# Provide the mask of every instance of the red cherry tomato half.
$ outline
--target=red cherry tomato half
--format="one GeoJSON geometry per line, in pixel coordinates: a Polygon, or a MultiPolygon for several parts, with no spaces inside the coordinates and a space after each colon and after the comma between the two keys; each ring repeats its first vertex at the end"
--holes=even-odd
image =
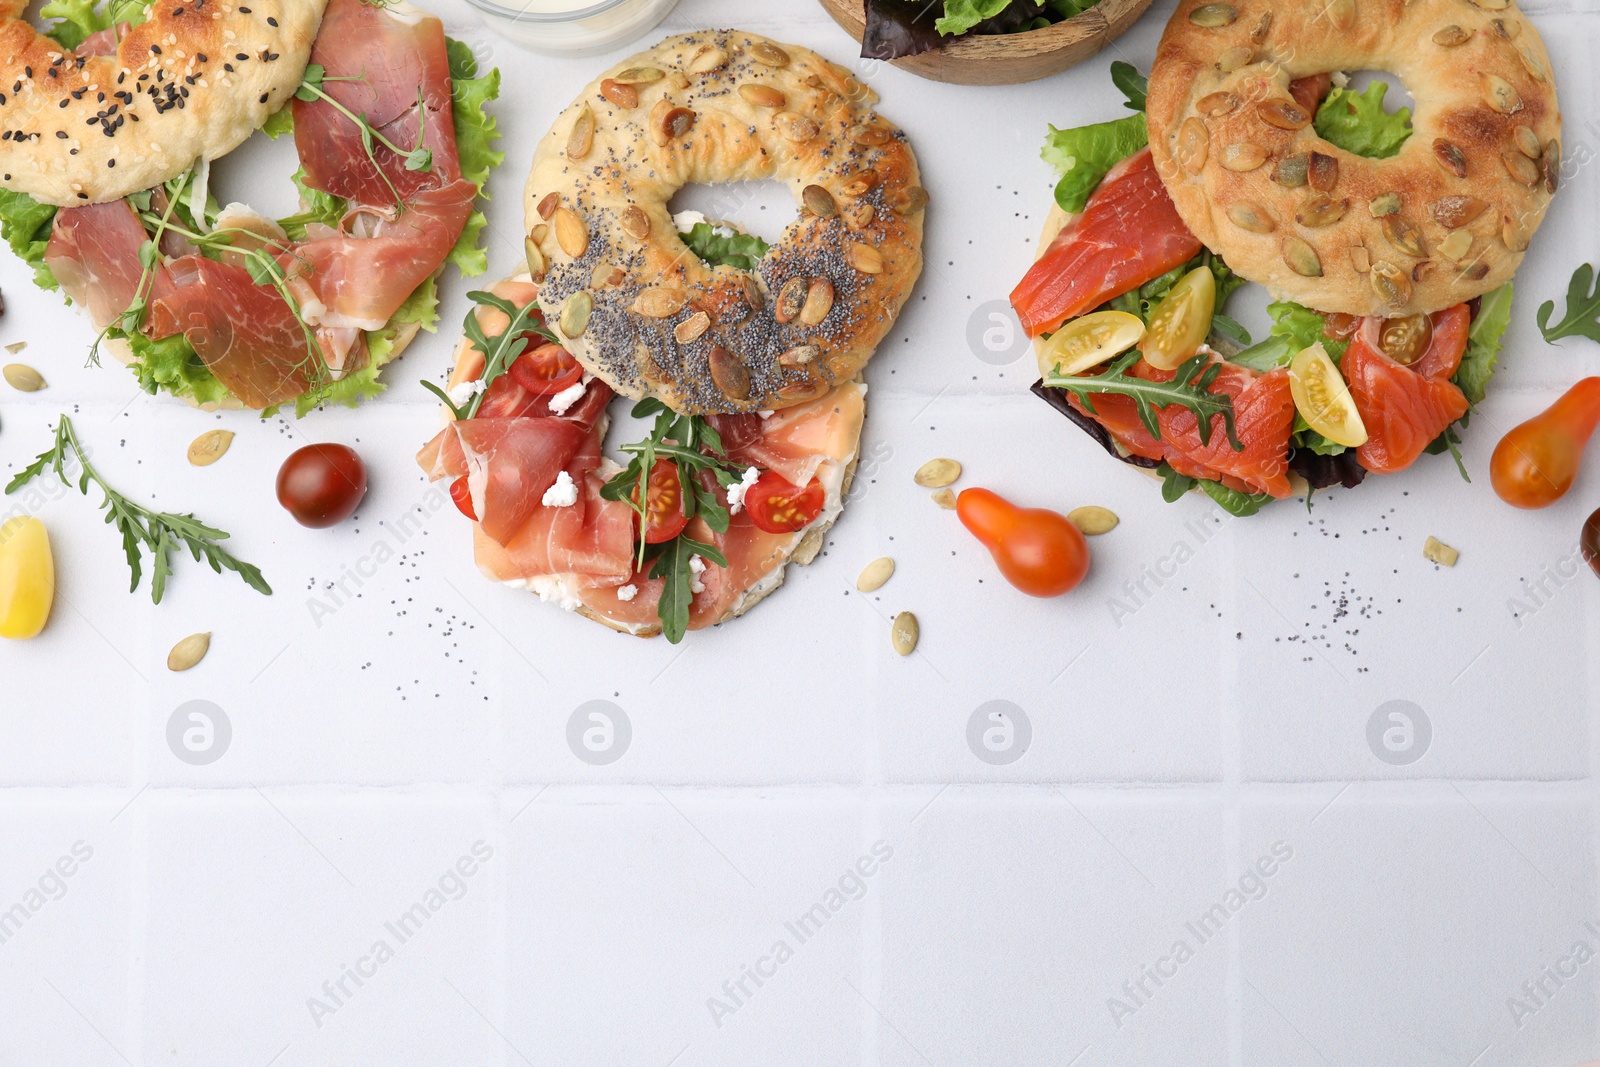
{"type": "Polygon", "coordinates": [[[969,488],[957,497],[957,514],[962,523],[988,548],[1003,576],[1019,590],[1034,597],[1055,597],[1070,591],[1081,582],[1089,570],[1090,552],[1085,536],[1066,517],[1046,509],[1022,509],[987,489],[969,488]]]}
{"type": "Polygon", "coordinates": [[[645,506],[647,523],[644,537],[645,543],[656,544],[672,540],[684,530],[689,522],[683,508],[682,487],[677,464],[670,460],[656,460],[651,472],[645,506]]]}
{"type": "Polygon", "coordinates": [[[814,477],[803,489],[794,485],[775,472],[766,470],[745,493],[744,503],[754,524],[767,533],[780,534],[796,532],[808,525],[820,515],[825,503],[825,492],[819,480],[814,477]]]}
{"type": "Polygon", "coordinates": [[[321,443],[304,447],[291,454],[284,462],[277,476],[276,489],[279,502],[301,525],[312,528],[331,527],[351,517],[367,491],[367,474],[362,460],[354,450],[341,444],[321,443]]]}
{"type": "Polygon", "coordinates": [[[510,376],[527,391],[535,395],[554,395],[578,383],[582,377],[582,367],[563,347],[547,342],[531,348],[516,359],[509,369],[510,376]]]}
{"type": "Polygon", "coordinates": [[[455,505],[462,514],[473,521],[479,520],[471,498],[468,479],[465,475],[452,482],[449,490],[451,498],[455,505]]]}

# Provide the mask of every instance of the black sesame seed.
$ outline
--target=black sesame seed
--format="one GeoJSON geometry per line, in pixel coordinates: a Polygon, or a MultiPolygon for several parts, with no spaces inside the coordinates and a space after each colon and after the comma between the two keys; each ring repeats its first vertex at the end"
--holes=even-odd
{"type": "Polygon", "coordinates": [[[259,103],[263,104],[267,103],[269,97],[269,93],[263,93],[259,98],[259,103]]]}
{"type": "Polygon", "coordinates": [[[150,45],[150,51],[157,55],[163,54],[159,45],[150,45]]]}
{"type": "Polygon", "coordinates": [[[69,100],[64,98],[60,101],[59,108],[63,109],[67,108],[70,102],[69,100]]]}
{"type": "Polygon", "coordinates": [[[235,54],[235,59],[241,61],[247,61],[250,57],[245,53],[240,52],[235,54]]]}
{"type": "Polygon", "coordinates": [[[64,131],[58,130],[56,133],[57,138],[63,140],[68,138],[68,134],[64,131]]]}
{"type": "Polygon", "coordinates": [[[107,168],[114,168],[116,163],[116,159],[112,158],[107,160],[107,168]]]}
{"type": "Polygon", "coordinates": [[[275,28],[278,27],[278,23],[275,17],[271,17],[269,16],[266,21],[271,26],[275,28]]]}
{"type": "Polygon", "coordinates": [[[196,57],[199,62],[203,63],[208,62],[208,56],[204,53],[197,53],[196,57]]]}
{"type": "Polygon", "coordinates": [[[80,192],[76,194],[78,199],[87,200],[88,196],[86,193],[80,192]]]}

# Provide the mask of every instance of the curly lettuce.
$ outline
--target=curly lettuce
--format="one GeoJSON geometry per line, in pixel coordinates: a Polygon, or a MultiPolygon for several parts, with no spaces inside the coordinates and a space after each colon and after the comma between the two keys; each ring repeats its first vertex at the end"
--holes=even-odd
{"type": "Polygon", "coordinates": [[[0,190],[0,235],[15,253],[33,269],[36,284],[42,289],[54,290],[60,287],[44,259],[57,208],[37,201],[25,194],[8,190],[0,190]]]}
{"type": "Polygon", "coordinates": [[[1511,281],[1480,297],[1479,311],[1470,328],[1467,347],[1453,380],[1473,406],[1483,402],[1488,384],[1495,372],[1504,334],[1510,323],[1513,289],[1511,281]]]}
{"type": "Polygon", "coordinates": [[[1108,172],[1119,162],[1143,148],[1149,142],[1145,116],[1141,113],[1110,121],[1063,130],[1051,125],[1041,157],[1061,175],[1055,191],[1056,203],[1067,213],[1080,213],[1094,191],[1108,172]]]}
{"type": "Polygon", "coordinates": [[[757,264],[767,253],[769,245],[759,237],[736,232],[726,235],[718,231],[722,228],[707,222],[697,222],[687,234],[679,234],[686,246],[706,264],[713,267],[727,265],[747,272],[754,271],[757,264]]]}
{"type": "Polygon", "coordinates": [[[1384,109],[1384,98],[1389,85],[1377,80],[1359,94],[1347,88],[1333,88],[1319,108],[1314,119],[1314,127],[1318,135],[1338,147],[1355,154],[1373,158],[1386,158],[1397,154],[1412,132],[1409,109],[1403,107],[1391,114],[1384,109]]]}

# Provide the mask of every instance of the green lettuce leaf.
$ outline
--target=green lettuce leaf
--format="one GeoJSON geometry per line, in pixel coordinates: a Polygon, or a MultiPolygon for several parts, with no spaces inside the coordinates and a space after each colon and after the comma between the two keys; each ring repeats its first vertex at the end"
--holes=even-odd
{"type": "MultiPolygon", "coordinates": [[[[499,138],[496,119],[486,111],[485,105],[499,96],[500,76],[498,69],[491,69],[487,75],[477,76],[477,63],[469,48],[462,42],[447,38],[447,51],[452,79],[453,115],[462,175],[477,184],[481,196],[486,196],[484,190],[489,172],[503,161],[504,153],[493,150],[492,143],[499,138]]],[[[487,270],[487,256],[477,245],[487,220],[481,211],[475,210],[469,218],[461,236],[447,258],[447,262],[455,264],[465,276],[479,275],[487,270]]]]}
{"type": "Polygon", "coordinates": [[[1411,133],[1410,110],[1402,107],[1392,115],[1385,110],[1383,100],[1389,85],[1375,80],[1363,93],[1341,88],[1333,88],[1318,110],[1314,122],[1316,133],[1331,143],[1347,151],[1372,158],[1386,158],[1395,155],[1411,133]]]}
{"type": "Polygon", "coordinates": [[[717,227],[708,222],[696,223],[689,233],[679,235],[691,251],[709,266],[731,266],[744,271],[752,271],[770,248],[760,237],[734,231],[732,236],[723,236],[717,232],[717,227]]]}
{"type": "Polygon", "coordinates": [[[287,103],[268,117],[261,129],[269,138],[275,140],[282,136],[292,134],[294,127],[292,109],[287,103]]]}
{"type": "Polygon", "coordinates": [[[936,21],[935,28],[942,35],[956,35],[968,32],[981,22],[998,15],[1011,4],[1012,0],[946,0],[943,16],[936,21]]]}
{"type": "Polygon", "coordinates": [[[1061,177],[1055,191],[1056,202],[1065,212],[1080,213],[1090,196],[1109,170],[1122,160],[1147,145],[1148,136],[1145,116],[1141,113],[1111,121],[1063,130],[1052,126],[1041,155],[1045,162],[1057,170],[1061,177]]]}
{"type": "Polygon", "coordinates": [[[1230,358],[1231,361],[1261,372],[1285,366],[1301,351],[1319,341],[1336,364],[1340,361],[1350,342],[1329,339],[1323,336],[1325,320],[1321,314],[1291,301],[1274,301],[1267,306],[1273,321],[1268,338],[1230,358]]]}
{"type": "Polygon", "coordinates": [[[198,403],[222,401],[231,395],[224,385],[207,368],[184,335],[177,334],[154,341],[141,333],[126,334],[119,330],[111,330],[107,336],[126,340],[136,357],[130,367],[136,375],[141,389],[150,394],[163,390],[177,397],[191,397],[198,403]]]}
{"type": "MultiPolygon", "coordinates": [[[[277,220],[289,238],[296,241],[305,239],[307,224],[318,223],[329,226],[337,226],[348,209],[348,202],[343,198],[310,187],[305,184],[306,171],[302,165],[290,177],[298,192],[302,210],[295,215],[277,220]]],[[[289,109],[285,107],[280,113],[287,113],[289,109]]]]}
{"type": "Polygon", "coordinates": [[[43,260],[57,208],[37,201],[23,193],[0,189],[0,234],[15,253],[33,268],[36,285],[47,290],[58,289],[57,281],[43,260]]]}
{"type": "Polygon", "coordinates": [[[40,18],[58,20],[46,30],[48,36],[70,49],[76,49],[87,37],[118,22],[125,22],[135,26],[145,20],[145,0],[110,0],[103,11],[96,10],[96,0],[52,0],[39,9],[40,18]]]}
{"type": "Polygon", "coordinates": [[[1510,323],[1512,296],[1512,283],[1508,282],[1481,297],[1479,312],[1469,331],[1467,347],[1458,370],[1452,379],[1463,392],[1470,404],[1477,405],[1483,401],[1489,381],[1495,372],[1498,356],[1502,348],[1503,336],[1510,323]]]}

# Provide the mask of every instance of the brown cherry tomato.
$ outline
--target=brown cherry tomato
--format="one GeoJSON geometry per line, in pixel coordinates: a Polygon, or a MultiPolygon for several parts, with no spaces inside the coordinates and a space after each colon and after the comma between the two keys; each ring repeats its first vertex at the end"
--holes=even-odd
{"type": "Polygon", "coordinates": [[[957,515],[965,526],[988,548],[1003,576],[1016,588],[1029,595],[1042,598],[1063,595],[1077,586],[1087,574],[1091,554],[1085,537],[1066,517],[1047,509],[1022,509],[985,488],[968,488],[957,499],[957,515]]]}
{"type": "Polygon", "coordinates": [[[307,446],[292,453],[284,462],[277,476],[276,489],[279,502],[301,525],[313,528],[331,527],[351,517],[363,498],[367,488],[367,475],[363,462],[354,450],[341,444],[321,443],[307,446]]]}
{"type": "Polygon", "coordinates": [[[1600,575],[1600,509],[1590,515],[1583,528],[1580,539],[1580,548],[1582,556],[1599,577],[1600,575]]]}

